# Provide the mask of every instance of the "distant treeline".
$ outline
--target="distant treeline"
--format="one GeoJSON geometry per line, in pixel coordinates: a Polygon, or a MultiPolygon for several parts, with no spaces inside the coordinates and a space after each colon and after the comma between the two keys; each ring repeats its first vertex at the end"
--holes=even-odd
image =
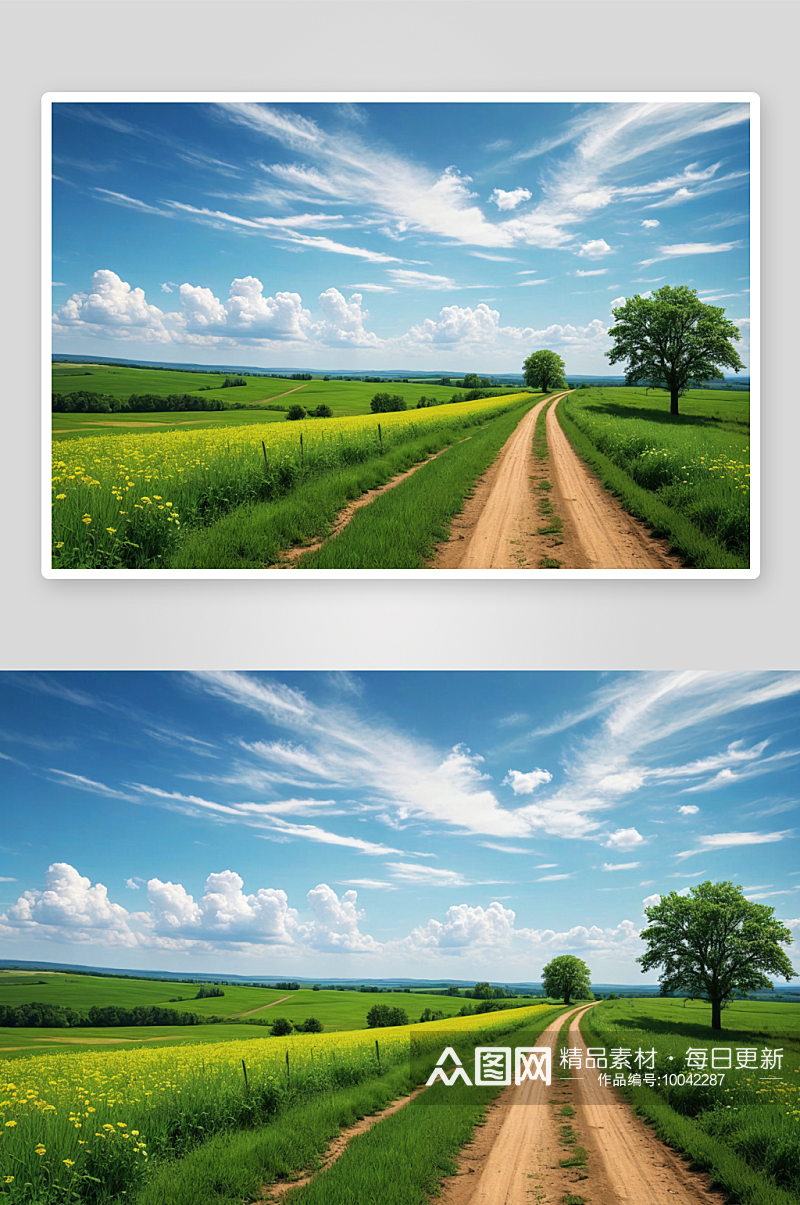
{"type": "Polygon", "coordinates": [[[161,1006],[137,1006],[131,1009],[118,1006],[93,1006],[87,1011],[79,1011],[67,1006],[32,1002],[16,1006],[0,1005],[0,1027],[29,1028],[116,1027],[194,1025],[202,1023],[198,1014],[180,1012],[161,1006]]]}
{"type": "Polygon", "coordinates": [[[172,394],[165,397],[152,394],[134,394],[125,399],[109,395],[81,390],[67,394],[52,393],[52,410],[56,413],[99,413],[217,411],[248,409],[260,409],[285,412],[286,407],[269,403],[250,404],[239,402],[229,402],[219,399],[208,399],[191,394],[172,394]]]}

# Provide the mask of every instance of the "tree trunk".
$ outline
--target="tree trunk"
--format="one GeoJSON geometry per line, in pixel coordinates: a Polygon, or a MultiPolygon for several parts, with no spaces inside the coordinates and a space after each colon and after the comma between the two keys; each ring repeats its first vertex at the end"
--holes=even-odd
{"type": "Polygon", "coordinates": [[[673,387],[670,391],[670,411],[671,415],[679,415],[679,390],[673,387]]]}
{"type": "Polygon", "coordinates": [[[721,1001],[717,999],[711,1000],[712,1008],[712,1017],[711,1026],[712,1030],[720,1032],[722,1031],[721,1019],[721,1001]]]}

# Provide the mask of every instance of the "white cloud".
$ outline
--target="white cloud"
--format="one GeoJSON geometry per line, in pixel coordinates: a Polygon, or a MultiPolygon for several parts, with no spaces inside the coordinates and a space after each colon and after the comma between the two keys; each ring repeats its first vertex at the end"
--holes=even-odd
{"type": "Polygon", "coordinates": [[[611,301],[610,307],[613,311],[616,307],[621,306],[625,303],[627,299],[624,295],[616,298],[611,301]]]}
{"type": "Polygon", "coordinates": [[[520,203],[531,199],[532,195],[528,189],[522,187],[518,187],[510,192],[499,188],[494,189],[489,198],[489,202],[494,202],[501,211],[515,209],[520,203]]]}
{"type": "Polygon", "coordinates": [[[683,805],[678,808],[678,813],[681,815],[693,815],[699,812],[699,807],[695,805],[683,805]]]}
{"type": "Polygon", "coordinates": [[[644,898],[642,902],[643,908],[645,909],[649,907],[658,905],[661,901],[661,894],[656,893],[644,898]]]}
{"type": "Polygon", "coordinates": [[[563,873],[551,875],[540,876],[534,881],[539,882],[551,882],[564,880],[573,877],[573,872],[563,873]]]}
{"type": "Polygon", "coordinates": [[[682,859],[700,853],[712,850],[779,842],[792,835],[792,830],[768,832],[731,832],[706,835],[698,837],[698,846],[694,849],[682,851],[674,856],[682,859]]]}
{"type": "Polygon", "coordinates": [[[604,872],[610,872],[633,869],[641,866],[641,862],[635,861],[637,862],[621,863],[604,863],[602,868],[604,872]]]}
{"type": "Polygon", "coordinates": [[[324,322],[315,329],[315,338],[327,347],[380,347],[382,342],[375,334],[365,330],[364,323],[369,317],[369,312],[362,309],[362,296],[358,293],[353,293],[348,302],[336,288],[330,288],[320,295],[319,302],[324,314],[324,322]]]}
{"type": "Polygon", "coordinates": [[[428,866],[402,862],[388,862],[387,866],[395,879],[399,882],[419,885],[449,887],[466,885],[466,881],[462,873],[428,866]]]}
{"type": "Polygon", "coordinates": [[[579,277],[586,277],[597,276],[608,273],[609,269],[576,270],[575,275],[579,277]]]}
{"type": "Polygon", "coordinates": [[[349,889],[339,898],[334,890],[326,884],[321,884],[307,893],[308,903],[313,913],[312,923],[302,926],[301,932],[303,940],[315,950],[351,952],[377,952],[381,945],[372,937],[360,932],[359,923],[366,915],[364,911],[357,908],[357,892],[349,889]]]}
{"type": "Polygon", "coordinates": [[[394,293],[397,291],[390,286],[373,283],[360,283],[348,287],[361,291],[381,293],[394,293]]]}
{"type": "Polygon", "coordinates": [[[167,294],[172,293],[176,286],[172,283],[168,282],[163,282],[160,286],[162,292],[167,294]]]}
{"type": "Polygon", "coordinates": [[[88,329],[89,333],[112,332],[117,337],[124,337],[164,343],[170,341],[170,335],[164,324],[164,314],[159,308],[148,303],[141,288],[132,288],[111,270],[101,269],[93,273],[90,293],[77,293],[54,312],[54,330],[58,333],[70,333],[88,329]]]}
{"type": "Polygon", "coordinates": [[[738,248],[743,244],[739,241],[724,243],[689,243],[666,245],[658,248],[659,254],[655,257],[639,261],[642,267],[670,258],[721,253],[738,248]]]}
{"type": "Polygon", "coordinates": [[[594,259],[599,258],[611,253],[612,249],[604,239],[600,239],[590,240],[580,245],[579,255],[594,259]]]}
{"type": "Polygon", "coordinates": [[[449,290],[457,287],[455,281],[446,276],[430,274],[415,270],[399,269],[389,269],[388,274],[395,284],[432,290],[449,290]]]}
{"type": "Polygon", "coordinates": [[[515,770],[509,770],[507,777],[503,780],[504,785],[510,785],[515,795],[530,795],[540,786],[552,781],[552,774],[548,771],[537,768],[529,772],[522,772],[515,770]]]}
{"type": "Polygon", "coordinates": [[[604,843],[607,848],[614,848],[626,851],[637,847],[645,842],[645,840],[635,827],[617,829],[614,833],[610,834],[604,843]]]}
{"type": "Polygon", "coordinates": [[[660,222],[656,219],[646,219],[641,222],[642,227],[647,228],[654,228],[659,226],[660,222]]]}
{"type": "Polygon", "coordinates": [[[0,931],[11,937],[15,932],[30,939],[35,933],[49,939],[64,937],[81,944],[98,940],[105,945],[130,947],[136,945],[136,939],[129,926],[129,915],[125,909],[109,900],[106,887],[100,883],[93,885],[68,863],[54,863],[47,869],[44,890],[27,890],[0,918],[0,931]]]}
{"type": "Polygon", "coordinates": [[[140,890],[140,883],[134,878],[127,878],[125,881],[125,885],[127,889],[134,890],[140,890]]]}

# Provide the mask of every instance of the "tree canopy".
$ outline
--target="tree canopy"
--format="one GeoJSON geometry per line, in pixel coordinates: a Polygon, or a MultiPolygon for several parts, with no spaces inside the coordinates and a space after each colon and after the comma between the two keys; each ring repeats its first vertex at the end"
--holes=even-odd
{"type": "Polygon", "coordinates": [[[712,1007],[712,1029],[721,1030],[721,1010],[734,994],[773,987],[768,974],[779,975],[789,981],[796,973],[783,947],[793,942],[791,931],[774,917],[774,908],[747,900],[741,888],[728,881],[717,883],[707,881],[691,888],[686,897],[672,892],[644,910],[649,923],[640,935],[648,949],[637,960],[645,972],[655,967],[661,967],[660,983],[663,991],[683,993],[693,998],[709,1000],[712,1007]]]}
{"type": "Polygon", "coordinates": [[[546,995],[553,998],[562,997],[565,1004],[569,1005],[572,999],[591,999],[590,970],[585,962],[575,956],[563,955],[552,959],[543,969],[543,985],[546,995]]]}
{"type": "Polygon", "coordinates": [[[608,331],[615,344],[606,354],[612,364],[622,361],[626,362],[626,385],[643,384],[664,388],[670,392],[670,410],[673,415],[679,414],[679,398],[691,384],[724,377],[720,367],[730,368],[737,372],[745,367],[731,341],[739,341],[740,333],[735,323],[724,316],[724,309],[699,301],[697,291],[685,286],[664,285],[649,297],[636,295],[612,310],[616,323],[608,331]]]}
{"type": "Polygon", "coordinates": [[[565,365],[563,359],[551,350],[541,350],[530,354],[523,363],[523,373],[526,384],[530,387],[544,392],[548,392],[564,384],[565,365]]]}

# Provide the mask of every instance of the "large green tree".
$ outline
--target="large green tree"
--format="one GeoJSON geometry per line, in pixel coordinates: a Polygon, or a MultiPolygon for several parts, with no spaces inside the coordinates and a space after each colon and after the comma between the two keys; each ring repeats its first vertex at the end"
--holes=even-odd
{"type": "Polygon", "coordinates": [[[526,383],[530,388],[548,392],[564,384],[565,365],[561,357],[551,350],[542,350],[530,354],[523,363],[523,374],[526,383]]]}
{"type": "Polygon", "coordinates": [[[686,897],[672,892],[644,910],[649,923],[640,935],[648,949],[637,959],[645,972],[655,967],[661,967],[661,991],[684,993],[693,998],[709,1000],[712,1008],[712,1030],[721,1030],[721,1010],[734,994],[773,987],[767,974],[778,975],[788,980],[796,974],[783,946],[793,942],[791,931],[774,917],[774,908],[747,900],[741,888],[729,881],[716,883],[707,881],[691,888],[686,897]]]}
{"type": "Polygon", "coordinates": [[[622,361],[626,362],[626,384],[645,384],[666,389],[670,394],[670,410],[673,415],[679,414],[679,398],[691,384],[723,377],[722,367],[732,368],[736,372],[745,367],[731,341],[739,341],[740,333],[735,323],[724,316],[724,309],[699,301],[697,291],[685,286],[667,286],[657,289],[649,298],[636,295],[612,310],[616,323],[608,332],[614,342],[612,349],[605,353],[612,364],[622,361]]]}
{"type": "Polygon", "coordinates": [[[553,998],[562,997],[565,1005],[569,1005],[572,999],[591,999],[590,970],[584,961],[572,955],[563,955],[553,959],[543,968],[543,985],[546,995],[553,998]]]}

